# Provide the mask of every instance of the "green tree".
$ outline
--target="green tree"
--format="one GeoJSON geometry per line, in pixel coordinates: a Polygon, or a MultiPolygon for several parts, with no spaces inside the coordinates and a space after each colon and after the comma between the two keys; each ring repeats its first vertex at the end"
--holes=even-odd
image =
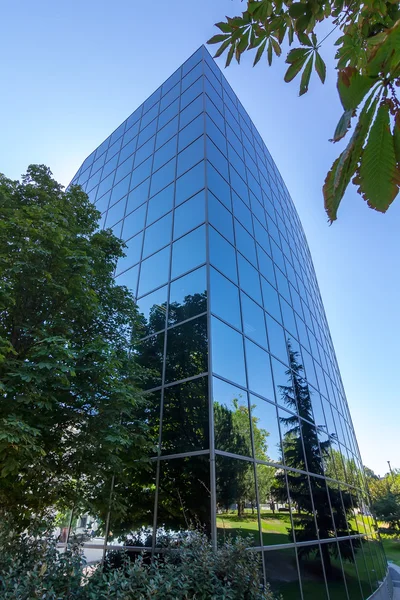
{"type": "Polygon", "coordinates": [[[400,494],[394,492],[389,489],[385,494],[376,499],[372,506],[374,512],[378,520],[386,522],[392,527],[400,530],[400,494]]]}
{"type": "MultiPolygon", "coordinates": [[[[285,431],[282,442],[285,463],[287,467],[301,471],[307,471],[321,477],[308,476],[304,473],[289,471],[285,475],[282,471],[277,473],[274,486],[274,496],[283,502],[287,502],[286,481],[287,476],[290,498],[299,513],[294,517],[294,528],[297,542],[315,540],[317,528],[319,539],[327,539],[333,537],[344,537],[357,532],[350,530],[347,516],[352,506],[352,498],[349,492],[342,492],[335,486],[327,487],[324,477],[324,459],[329,453],[332,440],[320,441],[313,417],[311,394],[304,377],[304,370],[299,361],[298,353],[293,351],[289,342],[288,347],[291,369],[287,370],[288,384],[279,386],[280,395],[284,404],[293,412],[301,416],[301,422],[296,415],[288,417],[281,417],[280,421],[285,431]]],[[[330,575],[332,570],[331,552],[337,552],[336,545],[322,544],[321,550],[326,572],[330,575]]],[[[350,561],[354,560],[351,543],[343,540],[341,544],[342,557],[350,561]]],[[[307,556],[314,551],[311,546],[300,547],[299,556],[307,556]]]]}
{"type": "Polygon", "coordinates": [[[30,166],[20,182],[0,177],[0,506],[24,517],[60,503],[68,507],[78,503],[89,510],[105,513],[107,507],[112,475],[126,473],[126,458],[140,460],[148,450],[146,425],[139,417],[143,409],[143,397],[140,390],[147,372],[132,359],[137,313],[134,300],[127,288],[116,285],[113,275],[117,259],[123,255],[123,244],[109,231],[97,231],[99,214],[80,187],[71,187],[67,192],[53,179],[50,170],[43,166],[30,166]]]}
{"type": "Polygon", "coordinates": [[[269,66],[275,56],[280,57],[285,45],[296,45],[288,53],[286,59],[288,66],[284,79],[288,83],[301,73],[300,96],[307,92],[313,68],[323,84],[326,76],[326,67],[320,52],[322,44],[331,33],[337,32],[336,51],[337,86],[343,111],[333,136],[332,142],[342,140],[355,121],[353,134],[346,148],[335,161],[326,178],[323,190],[326,211],[331,222],[337,218],[337,209],[351,179],[358,187],[358,191],[372,208],[384,213],[398,193],[400,181],[400,104],[396,88],[400,83],[400,10],[397,0],[374,0],[347,2],[340,0],[247,0],[246,10],[240,15],[216,24],[220,32],[209,40],[209,44],[220,43],[216,57],[227,51],[226,67],[235,57],[238,62],[245,51],[255,50],[254,66],[266,55],[269,66]],[[333,29],[322,39],[318,38],[320,24],[328,20],[333,29]]]}

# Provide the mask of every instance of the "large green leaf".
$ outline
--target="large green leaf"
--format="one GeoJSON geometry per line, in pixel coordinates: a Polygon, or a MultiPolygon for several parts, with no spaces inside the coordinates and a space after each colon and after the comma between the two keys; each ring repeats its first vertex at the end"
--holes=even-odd
{"type": "Polygon", "coordinates": [[[400,19],[389,29],[385,32],[385,36],[382,40],[382,34],[373,37],[378,38],[377,42],[373,47],[367,65],[367,73],[371,76],[376,76],[381,72],[385,74],[394,69],[400,63],[400,19]]]}
{"type": "Polygon", "coordinates": [[[336,142],[343,138],[347,132],[350,127],[351,121],[354,111],[352,110],[348,110],[343,113],[340,119],[335,130],[333,138],[331,141],[336,142]]]}
{"type": "Polygon", "coordinates": [[[325,81],[326,75],[326,65],[318,51],[316,51],[315,54],[315,67],[318,74],[322,83],[326,82],[325,81]]]}
{"type": "Polygon", "coordinates": [[[382,212],[386,211],[398,193],[399,189],[399,174],[396,167],[396,160],[394,142],[390,129],[390,123],[389,106],[386,104],[382,104],[377,111],[376,117],[370,131],[367,143],[362,154],[358,180],[360,186],[359,191],[360,191],[370,207],[382,212]]]}
{"type": "Polygon", "coordinates": [[[300,96],[307,92],[311,75],[313,63],[313,55],[312,53],[304,69],[301,79],[300,86],[300,90],[299,94],[300,96]]]}
{"type": "Polygon", "coordinates": [[[398,165],[400,165],[400,110],[398,110],[396,114],[394,126],[393,133],[395,152],[396,158],[398,165]]]}
{"type": "MultiPolygon", "coordinates": [[[[298,57],[296,61],[290,65],[284,77],[285,82],[289,82],[292,81],[302,68],[309,55],[311,51],[306,49],[300,49],[304,51],[302,53],[298,53],[298,57]]],[[[292,50],[289,54],[288,59],[285,61],[288,62],[290,54],[294,51],[292,50]]]]}
{"type": "Polygon", "coordinates": [[[353,67],[347,67],[339,71],[337,87],[344,110],[355,110],[376,81],[375,79],[362,75],[353,67]]]}
{"type": "Polygon", "coordinates": [[[328,174],[324,183],[323,190],[325,209],[331,222],[337,219],[337,211],[345,191],[358,166],[361,151],[368,133],[376,108],[379,99],[378,97],[371,103],[373,96],[373,92],[367,100],[360,115],[357,125],[347,147],[336,160],[328,174]]]}

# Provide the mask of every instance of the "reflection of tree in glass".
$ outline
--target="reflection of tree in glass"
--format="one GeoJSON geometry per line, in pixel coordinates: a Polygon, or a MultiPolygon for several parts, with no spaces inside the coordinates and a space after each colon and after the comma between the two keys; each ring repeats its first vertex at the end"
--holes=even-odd
{"type": "MultiPolygon", "coordinates": [[[[358,532],[349,529],[347,515],[352,510],[352,498],[350,493],[342,491],[338,488],[331,487],[328,493],[324,476],[323,457],[328,455],[331,444],[331,439],[319,443],[312,411],[311,394],[304,377],[304,370],[298,359],[300,354],[293,351],[289,341],[288,348],[291,369],[287,369],[288,385],[279,385],[280,395],[285,405],[305,420],[300,421],[297,416],[281,417],[280,422],[286,429],[282,444],[287,467],[311,472],[322,477],[310,477],[306,474],[287,472],[290,499],[298,512],[294,519],[294,528],[297,543],[316,539],[316,533],[313,515],[315,515],[320,539],[347,536],[358,532]],[[334,525],[331,516],[331,507],[334,520],[334,525]],[[310,488],[314,504],[314,508],[310,494],[310,488]],[[304,441],[304,453],[301,435],[304,441]]],[[[321,544],[324,566],[328,575],[332,573],[331,553],[336,558],[337,546],[332,544],[321,544]]],[[[286,499],[285,473],[279,472],[275,478],[274,495],[284,503],[286,499]]],[[[350,541],[342,540],[341,545],[341,554],[344,559],[354,562],[354,558],[350,541]]],[[[298,547],[299,556],[308,556],[314,552],[311,546],[298,547]]],[[[293,540],[293,532],[290,536],[293,540]]]]}
{"type": "MultiPolygon", "coordinates": [[[[256,495],[253,463],[241,460],[224,459],[217,462],[217,492],[218,500],[222,508],[227,511],[232,504],[236,504],[239,517],[243,515],[245,504],[250,504],[254,512],[256,504],[256,495]]],[[[233,410],[224,405],[214,401],[215,448],[242,456],[252,457],[252,448],[250,428],[250,415],[248,406],[241,403],[236,397],[232,402],[233,410]]],[[[267,440],[269,433],[258,425],[259,420],[256,416],[252,416],[253,437],[256,457],[261,460],[268,460],[267,451],[267,440]]],[[[260,465],[258,472],[258,485],[260,498],[266,498],[270,491],[275,469],[266,465],[260,465]]]]}

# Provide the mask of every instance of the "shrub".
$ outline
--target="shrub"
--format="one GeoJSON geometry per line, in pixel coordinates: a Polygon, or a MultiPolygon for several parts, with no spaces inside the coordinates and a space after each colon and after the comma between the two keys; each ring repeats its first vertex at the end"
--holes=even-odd
{"type": "Polygon", "coordinates": [[[46,527],[36,524],[23,533],[18,533],[9,520],[3,518],[0,527],[0,597],[5,600],[128,600],[273,600],[274,596],[269,589],[261,587],[261,575],[260,560],[257,554],[246,550],[246,539],[228,540],[215,552],[206,536],[198,531],[191,532],[180,538],[169,551],[155,558],[151,564],[146,564],[140,555],[135,561],[129,560],[128,556],[123,557],[121,569],[104,568],[100,565],[91,570],[85,568],[85,562],[79,545],[72,543],[64,554],[57,551],[56,541],[51,534],[51,526],[46,527]]]}

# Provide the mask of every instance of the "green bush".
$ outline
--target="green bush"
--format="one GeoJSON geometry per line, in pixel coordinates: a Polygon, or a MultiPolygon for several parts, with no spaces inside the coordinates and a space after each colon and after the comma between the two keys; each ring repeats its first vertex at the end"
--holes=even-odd
{"type": "Polygon", "coordinates": [[[36,525],[23,533],[18,533],[7,519],[2,519],[0,526],[0,596],[2,600],[103,600],[107,599],[122,600],[273,600],[274,596],[269,589],[262,589],[259,555],[246,550],[246,540],[226,541],[218,551],[214,552],[206,536],[198,532],[192,532],[181,538],[172,550],[154,559],[153,564],[145,564],[141,556],[132,561],[125,555],[121,568],[116,569],[97,567],[86,569],[79,545],[72,543],[65,553],[58,552],[50,530],[36,525]]]}

